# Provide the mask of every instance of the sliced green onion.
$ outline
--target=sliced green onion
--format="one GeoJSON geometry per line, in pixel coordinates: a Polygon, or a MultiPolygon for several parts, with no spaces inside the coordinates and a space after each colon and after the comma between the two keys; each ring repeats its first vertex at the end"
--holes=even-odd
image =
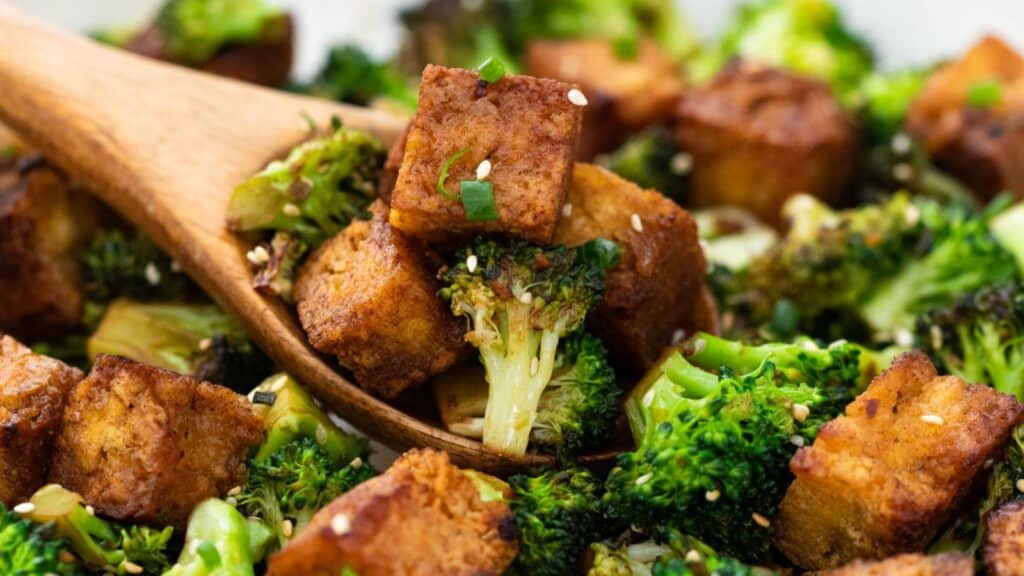
{"type": "Polygon", "coordinates": [[[974,83],[968,90],[967,99],[968,104],[975,107],[984,108],[990,107],[996,104],[1000,101],[1002,94],[1002,84],[997,80],[993,79],[974,83]]]}
{"type": "Polygon", "coordinates": [[[455,200],[457,196],[447,191],[445,185],[450,167],[470,150],[470,146],[467,146],[446,160],[442,164],[438,180],[436,185],[436,189],[438,193],[447,199],[451,200],[455,200]]]}
{"type": "Polygon", "coordinates": [[[488,83],[494,83],[501,79],[506,73],[506,68],[501,61],[493,57],[489,57],[477,67],[481,79],[488,83]]]}
{"type": "Polygon", "coordinates": [[[475,180],[465,180],[459,183],[462,202],[468,221],[491,221],[499,219],[494,197],[493,187],[490,182],[475,180]]]}

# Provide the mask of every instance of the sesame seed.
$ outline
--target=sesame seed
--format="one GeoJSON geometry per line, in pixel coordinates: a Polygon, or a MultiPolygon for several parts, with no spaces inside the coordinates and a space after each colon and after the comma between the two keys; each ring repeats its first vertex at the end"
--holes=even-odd
{"type": "Polygon", "coordinates": [[[528,304],[532,303],[533,300],[532,293],[528,292],[524,292],[520,297],[519,300],[524,304],[528,304]]]}
{"type": "Polygon", "coordinates": [[[232,506],[237,506],[237,499],[233,497],[229,496],[225,498],[225,502],[232,506]]]}
{"type": "Polygon", "coordinates": [[[921,214],[919,208],[911,203],[904,211],[905,222],[909,225],[915,225],[920,219],[921,214]]]}
{"type": "Polygon", "coordinates": [[[318,424],[318,425],[315,431],[315,438],[318,444],[322,445],[326,443],[328,439],[328,431],[326,427],[322,424],[318,424]]]}
{"type": "Polygon", "coordinates": [[[31,502],[23,502],[13,507],[13,512],[23,515],[27,515],[33,513],[36,509],[35,505],[31,502]]]}
{"type": "Polygon", "coordinates": [[[182,267],[180,263],[176,260],[172,260],[170,263],[170,270],[175,273],[181,273],[182,271],[182,267]]]}
{"type": "Polygon", "coordinates": [[[812,340],[804,340],[801,345],[805,350],[810,351],[815,351],[819,350],[817,344],[812,340]]]}
{"type": "Polygon", "coordinates": [[[1023,478],[1016,480],[1015,486],[1018,492],[1024,492],[1024,478],[1023,478]]]}
{"type": "Polygon", "coordinates": [[[573,211],[573,205],[567,202],[567,203],[563,205],[561,212],[562,216],[567,218],[571,216],[573,211]]]}
{"type": "Polygon", "coordinates": [[[893,178],[902,182],[909,182],[914,176],[914,170],[912,166],[906,163],[900,163],[893,166],[892,173],[893,178]]]}
{"type": "Polygon", "coordinates": [[[121,568],[126,572],[130,574],[142,574],[144,570],[141,566],[133,562],[125,560],[121,565],[121,568]]]}
{"type": "Polygon", "coordinates": [[[753,513],[752,516],[753,520],[760,526],[764,528],[767,528],[771,526],[771,521],[763,515],[757,513],[753,513]]]}
{"type": "Polygon", "coordinates": [[[205,351],[209,350],[212,346],[212,340],[209,338],[204,338],[198,343],[198,347],[200,351],[205,351]]]}
{"type": "Polygon", "coordinates": [[[944,425],[944,419],[940,416],[936,414],[925,414],[920,417],[921,421],[929,424],[936,425],[944,425]]]}
{"type": "Polygon", "coordinates": [[[235,496],[239,495],[242,491],[242,487],[240,486],[235,486],[229,490],[227,494],[230,496],[235,496]]]}
{"type": "Polygon", "coordinates": [[[849,342],[845,339],[838,339],[829,344],[828,348],[831,349],[837,348],[845,345],[849,342]]]}
{"type": "Polygon", "coordinates": [[[790,443],[797,447],[803,447],[806,441],[804,437],[799,435],[795,435],[790,438],[790,443]]]}
{"type": "Polygon", "coordinates": [[[701,555],[697,550],[691,549],[685,554],[684,559],[686,563],[697,563],[702,560],[701,555]]]}
{"type": "Polygon", "coordinates": [[[910,151],[912,142],[908,135],[904,133],[899,133],[892,138],[891,145],[891,149],[896,153],[902,155],[910,151]]]}
{"type": "Polygon", "coordinates": [[[362,458],[357,456],[351,461],[349,465],[354,469],[359,469],[363,466],[363,462],[362,458]]]}
{"type": "Polygon", "coordinates": [[[264,246],[258,245],[248,252],[246,256],[249,262],[255,265],[259,265],[266,264],[270,259],[270,254],[264,246]]]}
{"type": "Polygon", "coordinates": [[[650,388],[644,395],[642,399],[642,403],[645,408],[649,408],[652,404],[655,396],[655,392],[654,388],[650,388]]]}
{"type": "Polygon", "coordinates": [[[476,169],[476,176],[477,180],[483,181],[490,175],[492,167],[492,163],[487,158],[479,163],[476,169]]]}
{"type": "Polygon", "coordinates": [[[570,102],[574,105],[579,106],[585,106],[589,103],[586,97],[580,90],[573,88],[568,93],[568,98],[570,102]]]}
{"type": "Polygon", "coordinates": [[[90,505],[86,505],[85,508],[86,512],[90,515],[94,516],[95,515],[95,511],[94,507],[90,505]]]}
{"type": "Polygon", "coordinates": [[[692,342],[692,355],[696,355],[702,353],[706,345],[706,341],[702,338],[698,338],[692,342]]]}
{"type": "Polygon", "coordinates": [[[942,348],[943,344],[943,336],[941,328],[937,325],[932,325],[930,328],[930,335],[932,347],[937,350],[942,348]]]}
{"type": "Polygon", "coordinates": [[[639,233],[643,231],[643,225],[642,221],[640,217],[637,213],[633,213],[630,217],[630,223],[633,230],[639,233]]]}
{"type": "Polygon", "coordinates": [[[686,335],[686,331],[683,329],[676,329],[673,333],[671,342],[673,345],[677,344],[683,340],[686,335]]]}
{"type": "Polygon", "coordinates": [[[690,172],[693,166],[693,158],[689,153],[681,152],[674,155],[671,160],[670,169],[675,175],[684,175],[690,172]]]}
{"type": "Polygon", "coordinates": [[[296,217],[301,215],[301,210],[299,206],[293,203],[289,202],[283,205],[281,210],[284,215],[292,217],[296,217]]]}
{"type": "Polygon", "coordinates": [[[716,490],[710,490],[705,493],[705,499],[710,502],[714,502],[718,500],[721,495],[720,491],[716,490]]]}
{"type": "Polygon", "coordinates": [[[895,335],[895,341],[897,345],[905,347],[913,346],[914,339],[913,334],[908,330],[903,329],[898,331],[895,335]]]}
{"type": "Polygon", "coordinates": [[[333,516],[331,519],[330,525],[332,530],[336,535],[341,536],[350,532],[351,528],[351,522],[349,518],[346,514],[340,513],[333,516]]]}
{"type": "Polygon", "coordinates": [[[474,273],[477,268],[478,264],[478,259],[476,255],[471,254],[467,257],[466,262],[467,269],[470,273],[474,273]]]}
{"type": "Polygon", "coordinates": [[[286,537],[291,537],[294,531],[294,526],[291,520],[285,518],[280,525],[282,534],[286,537]]]}
{"type": "Polygon", "coordinates": [[[536,376],[539,370],[539,360],[536,356],[531,359],[530,372],[530,376],[536,376]]]}
{"type": "Polygon", "coordinates": [[[641,485],[645,484],[653,478],[653,473],[649,472],[649,473],[644,474],[639,477],[635,480],[636,485],[641,485]]]}
{"type": "Polygon", "coordinates": [[[994,463],[993,459],[989,458],[983,463],[983,469],[987,469],[991,468],[994,463]]]}
{"type": "Polygon", "coordinates": [[[159,270],[153,262],[151,262],[146,264],[144,271],[145,279],[150,285],[155,286],[159,284],[161,279],[161,275],[159,270]]]}
{"type": "Polygon", "coordinates": [[[792,406],[792,414],[794,418],[799,422],[804,422],[810,414],[810,408],[803,404],[797,403],[792,406]]]}

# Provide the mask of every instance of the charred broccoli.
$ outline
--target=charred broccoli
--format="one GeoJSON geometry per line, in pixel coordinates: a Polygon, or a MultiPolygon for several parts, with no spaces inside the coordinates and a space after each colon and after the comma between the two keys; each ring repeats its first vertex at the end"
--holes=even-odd
{"type": "MultiPolygon", "coordinates": [[[[128,298],[143,301],[166,300],[187,300],[196,298],[201,293],[199,289],[150,238],[137,231],[128,233],[115,229],[98,232],[80,258],[82,265],[85,291],[95,310],[102,311],[103,305],[117,298],[128,298]]],[[[90,325],[88,317],[83,323],[90,325]]],[[[93,320],[98,320],[100,315],[95,315],[93,320]]]]}
{"type": "Polygon", "coordinates": [[[40,523],[23,518],[0,503],[0,574],[24,576],[78,576],[84,573],[81,566],[72,559],[69,543],[56,535],[53,525],[40,523]]]}
{"type": "Polygon", "coordinates": [[[438,294],[450,304],[453,313],[470,320],[471,328],[466,337],[479,351],[489,387],[483,430],[483,443],[492,448],[514,454],[525,453],[536,417],[541,396],[555,374],[560,340],[581,326],[588,311],[603,291],[604,267],[588,256],[585,249],[571,249],[563,246],[539,247],[519,240],[499,241],[479,239],[458,252],[456,263],[442,270],[440,276],[444,286],[438,294]]]}
{"type": "Polygon", "coordinates": [[[331,48],[326,63],[306,90],[314,96],[365,106],[380,100],[393,104],[408,111],[415,111],[417,103],[417,94],[409,81],[388,62],[377,62],[356,45],[342,45],[331,48]]]}
{"type": "Polygon", "coordinates": [[[691,158],[681,152],[672,135],[666,128],[658,126],[644,131],[631,137],[616,150],[602,160],[602,164],[612,171],[644,188],[654,189],[682,203],[687,200],[687,196],[691,158]]]}
{"type": "Polygon", "coordinates": [[[206,61],[226,44],[251,42],[260,39],[264,34],[269,23],[280,15],[280,11],[263,0],[168,0],[157,15],[156,24],[162,35],[166,49],[177,61],[187,64],[201,63],[206,61]]]}
{"type": "Polygon", "coordinates": [[[945,205],[958,206],[973,210],[978,208],[977,201],[970,191],[958,181],[935,167],[922,145],[903,132],[897,132],[891,137],[872,146],[867,150],[864,166],[864,181],[862,185],[861,196],[870,200],[885,199],[899,193],[908,193],[913,197],[933,200],[945,205]]]}

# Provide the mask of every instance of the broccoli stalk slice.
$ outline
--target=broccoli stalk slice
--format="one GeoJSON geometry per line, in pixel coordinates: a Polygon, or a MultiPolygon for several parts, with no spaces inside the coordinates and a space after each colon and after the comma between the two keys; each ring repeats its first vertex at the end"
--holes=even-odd
{"type": "Polygon", "coordinates": [[[177,563],[164,576],[254,576],[254,563],[249,524],[243,516],[230,504],[218,499],[208,499],[194,509],[189,520],[184,547],[177,563]]]}

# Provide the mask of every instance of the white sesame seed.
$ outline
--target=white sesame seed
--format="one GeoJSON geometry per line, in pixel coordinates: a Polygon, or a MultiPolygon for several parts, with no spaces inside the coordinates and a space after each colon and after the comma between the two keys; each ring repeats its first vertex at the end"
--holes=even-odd
{"type": "Polygon", "coordinates": [[[286,537],[291,537],[294,531],[294,526],[291,520],[285,519],[280,523],[281,533],[286,537]]]}
{"type": "Polygon", "coordinates": [[[646,392],[642,398],[642,403],[645,408],[649,408],[652,404],[655,396],[655,391],[653,387],[646,392]]]}
{"type": "Polygon", "coordinates": [[[579,106],[585,106],[589,103],[586,97],[580,90],[573,88],[568,93],[568,98],[570,102],[574,105],[579,106]]]}
{"type": "Polygon", "coordinates": [[[246,256],[249,262],[255,265],[259,265],[266,264],[270,259],[270,254],[264,246],[258,245],[248,252],[246,256]]]}
{"type": "Polygon", "coordinates": [[[692,354],[695,355],[699,354],[703,351],[706,346],[706,341],[702,338],[698,338],[693,341],[692,349],[692,354]]]}
{"type": "Polygon", "coordinates": [[[797,403],[792,406],[792,414],[794,418],[799,422],[804,422],[810,414],[810,408],[803,404],[797,403]]]}
{"type": "Polygon", "coordinates": [[[991,468],[994,463],[993,459],[989,458],[983,463],[983,469],[987,469],[991,468]]]}
{"type": "Polygon", "coordinates": [[[700,552],[695,549],[691,549],[686,553],[684,557],[684,561],[691,564],[700,562],[702,560],[700,552]]]}
{"type": "Polygon", "coordinates": [[[536,376],[539,370],[539,360],[536,356],[531,359],[530,372],[530,376],[536,376]]]}
{"type": "Polygon", "coordinates": [[[180,263],[176,260],[172,260],[170,263],[170,270],[175,273],[181,273],[182,271],[182,267],[180,263]]]}
{"type": "Polygon", "coordinates": [[[349,518],[346,514],[340,513],[333,516],[331,519],[330,525],[332,530],[336,535],[341,536],[350,532],[351,528],[351,522],[349,518]]]}
{"type": "Polygon", "coordinates": [[[1018,492],[1024,492],[1024,478],[1023,478],[1016,480],[1015,486],[1018,492]]]}
{"type": "Polygon", "coordinates": [[[752,517],[755,522],[762,527],[767,528],[771,526],[771,521],[763,515],[757,513],[753,513],[752,517]]]}
{"type": "Polygon", "coordinates": [[[670,170],[677,175],[684,175],[690,172],[693,166],[693,158],[690,154],[683,152],[679,152],[672,157],[670,165],[670,170]]]}
{"type": "Polygon", "coordinates": [[[212,340],[209,338],[204,338],[198,343],[198,347],[200,351],[205,351],[209,350],[212,346],[212,340]]]}
{"type": "Polygon", "coordinates": [[[150,285],[155,286],[159,284],[161,279],[161,275],[159,270],[156,265],[152,262],[147,263],[144,269],[144,273],[146,280],[150,285]]]}
{"type": "Polygon", "coordinates": [[[476,255],[471,254],[467,257],[466,262],[467,269],[470,273],[474,273],[477,268],[478,264],[478,259],[476,255]]]}
{"type": "Polygon", "coordinates": [[[829,344],[829,349],[834,349],[845,345],[849,342],[845,339],[838,339],[829,344]]]}
{"type": "Polygon", "coordinates": [[[22,515],[26,515],[30,514],[34,512],[36,507],[32,502],[23,502],[13,507],[14,512],[22,515]]]}
{"type": "Polygon", "coordinates": [[[902,155],[910,151],[912,142],[907,134],[903,133],[899,133],[892,138],[891,145],[893,152],[902,155]]]}
{"type": "Polygon", "coordinates": [[[235,486],[229,490],[227,494],[230,496],[235,496],[239,495],[242,491],[242,487],[240,486],[235,486]]]}
{"type": "Polygon", "coordinates": [[[706,491],[705,495],[705,499],[710,502],[714,502],[718,500],[721,495],[720,491],[716,490],[709,490],[711,491],[706,491]]]}
{"type": "Polygon", "coordinates": [[[121,565],[121,568],[126,572],[130,574],[142,574],[144,570],[141,566],[133,562],[125,560],[121,565]]]}
{"type": "Polygon", "coordinates": [[[528,292],[524,292],[520,297],[519,300],[524,304],[528,304],[532,303],[533,300],[532,293],[528,292]]]}
{"type": "Polygon", "coordinates": [[[94,516],[95,515],[95,511],[94,507],[90,505],[86,505],[85,508],[86,512],[90,515],[94,516]]]}
{"type": "Polygon", "coordinates": [[[672,335],[671,343],[674,345],[680,343],[684,339],[686,335],[686,331],[683,329],[676,329],[672,335]]]}
{"type": "Polygon", "coordinates": [[[318,425],[315,431],[315,438],[318,444],[322,445],[326,443],[328,439],[328,431],[326,427],[322,424],[318,424],[318,425]]]}
{"type": "Polygon", "coordinates": [[[905,220],[908,225],[915,225],[920,219],[921,214],[919,208],[912,204],[906,207],[904,214],[905,220]]]}
{"type": "Polygon", "coordinates": [[[571,216],[573,212],[573,205],[567,202],[563,206],[561,212],[562,216],[567,218],[571,216]]]}
{"type": "Polygon", "coordinates": [[[492,167],[492,163],[487,158],[479,163],[476,169],[476,178],[481,181],[486,180],[489,175],[490,175],[492,167]]]}
{"type": "Polygon", "coordinates": [[[237,499],[231,496],[229,496],[225,498],[225,502],[228,504],[232,506],[237,506],[237,499]]]}
{"type": "Polygon", "coordinates": [[[812,340],[806,340],[802,342],[802,346],[804,350],[811,351],[815,351],[819,350],[817,344],[812,340]]]}
{"type": "Polygon", "coordinates": [[[930,335],[932,347],[937,350],[941,349],[943,346],[943,336],[941,328],[937,325],[932,325],[930,328],[930,335]]]}
{"type": "Polygon", "coordinates": [[[915,174],[912,166],[906,163],[900,163],[893,166],[892,173],[893,178],[902,182],[907,182],[911,180],[915,174]]]}
{"type": "Polygon", "coordinates": [[[362,458],[357,456],[351,461],[349,465],[354,469],[359,469],[363,466],[363,462],[362,458]]]}
{"type": "Polygon", "coordinates": [[[630,223],[633,230],[639,233],[643,231],[643,225],[642,221],[640,217],[637,213],[633,213],[630,217],[630,223]]]}
{"type": "Polygon", "coordinates": [[[940,416],[936,414],[925,414],[920,417],[921,421],[929,424],[936,425],[944,425],[944,419],[940,416]]]}
{"type": "Polygon", "coordinates": [[[795,435],[790,438],[790,442],[797,447],[803,447],[806,441],[804,437],[799,435],[795,435]]]}
{"type": "Polygon", "coordinates": [[[912,346],[914,342],[914,338],[912,333],[908,330],[903,329],[896,332],[895,336],[895,340],[896,344],[903,347],[907,347],[912,346]]]}
{"type": "Polygon", "coordinates": [[[299,206],[293,203],[289,202],[283,205],[281,210],[284,215],[292,217],[297,217],[301,215],[301,210],[299,206]]]}
{"type": "Polygon", "coordinates": [[[635,481],[636,485],[642,485],[650,481],[653,477],[653,473],[649,472],[638,477],[635,481]]]}

